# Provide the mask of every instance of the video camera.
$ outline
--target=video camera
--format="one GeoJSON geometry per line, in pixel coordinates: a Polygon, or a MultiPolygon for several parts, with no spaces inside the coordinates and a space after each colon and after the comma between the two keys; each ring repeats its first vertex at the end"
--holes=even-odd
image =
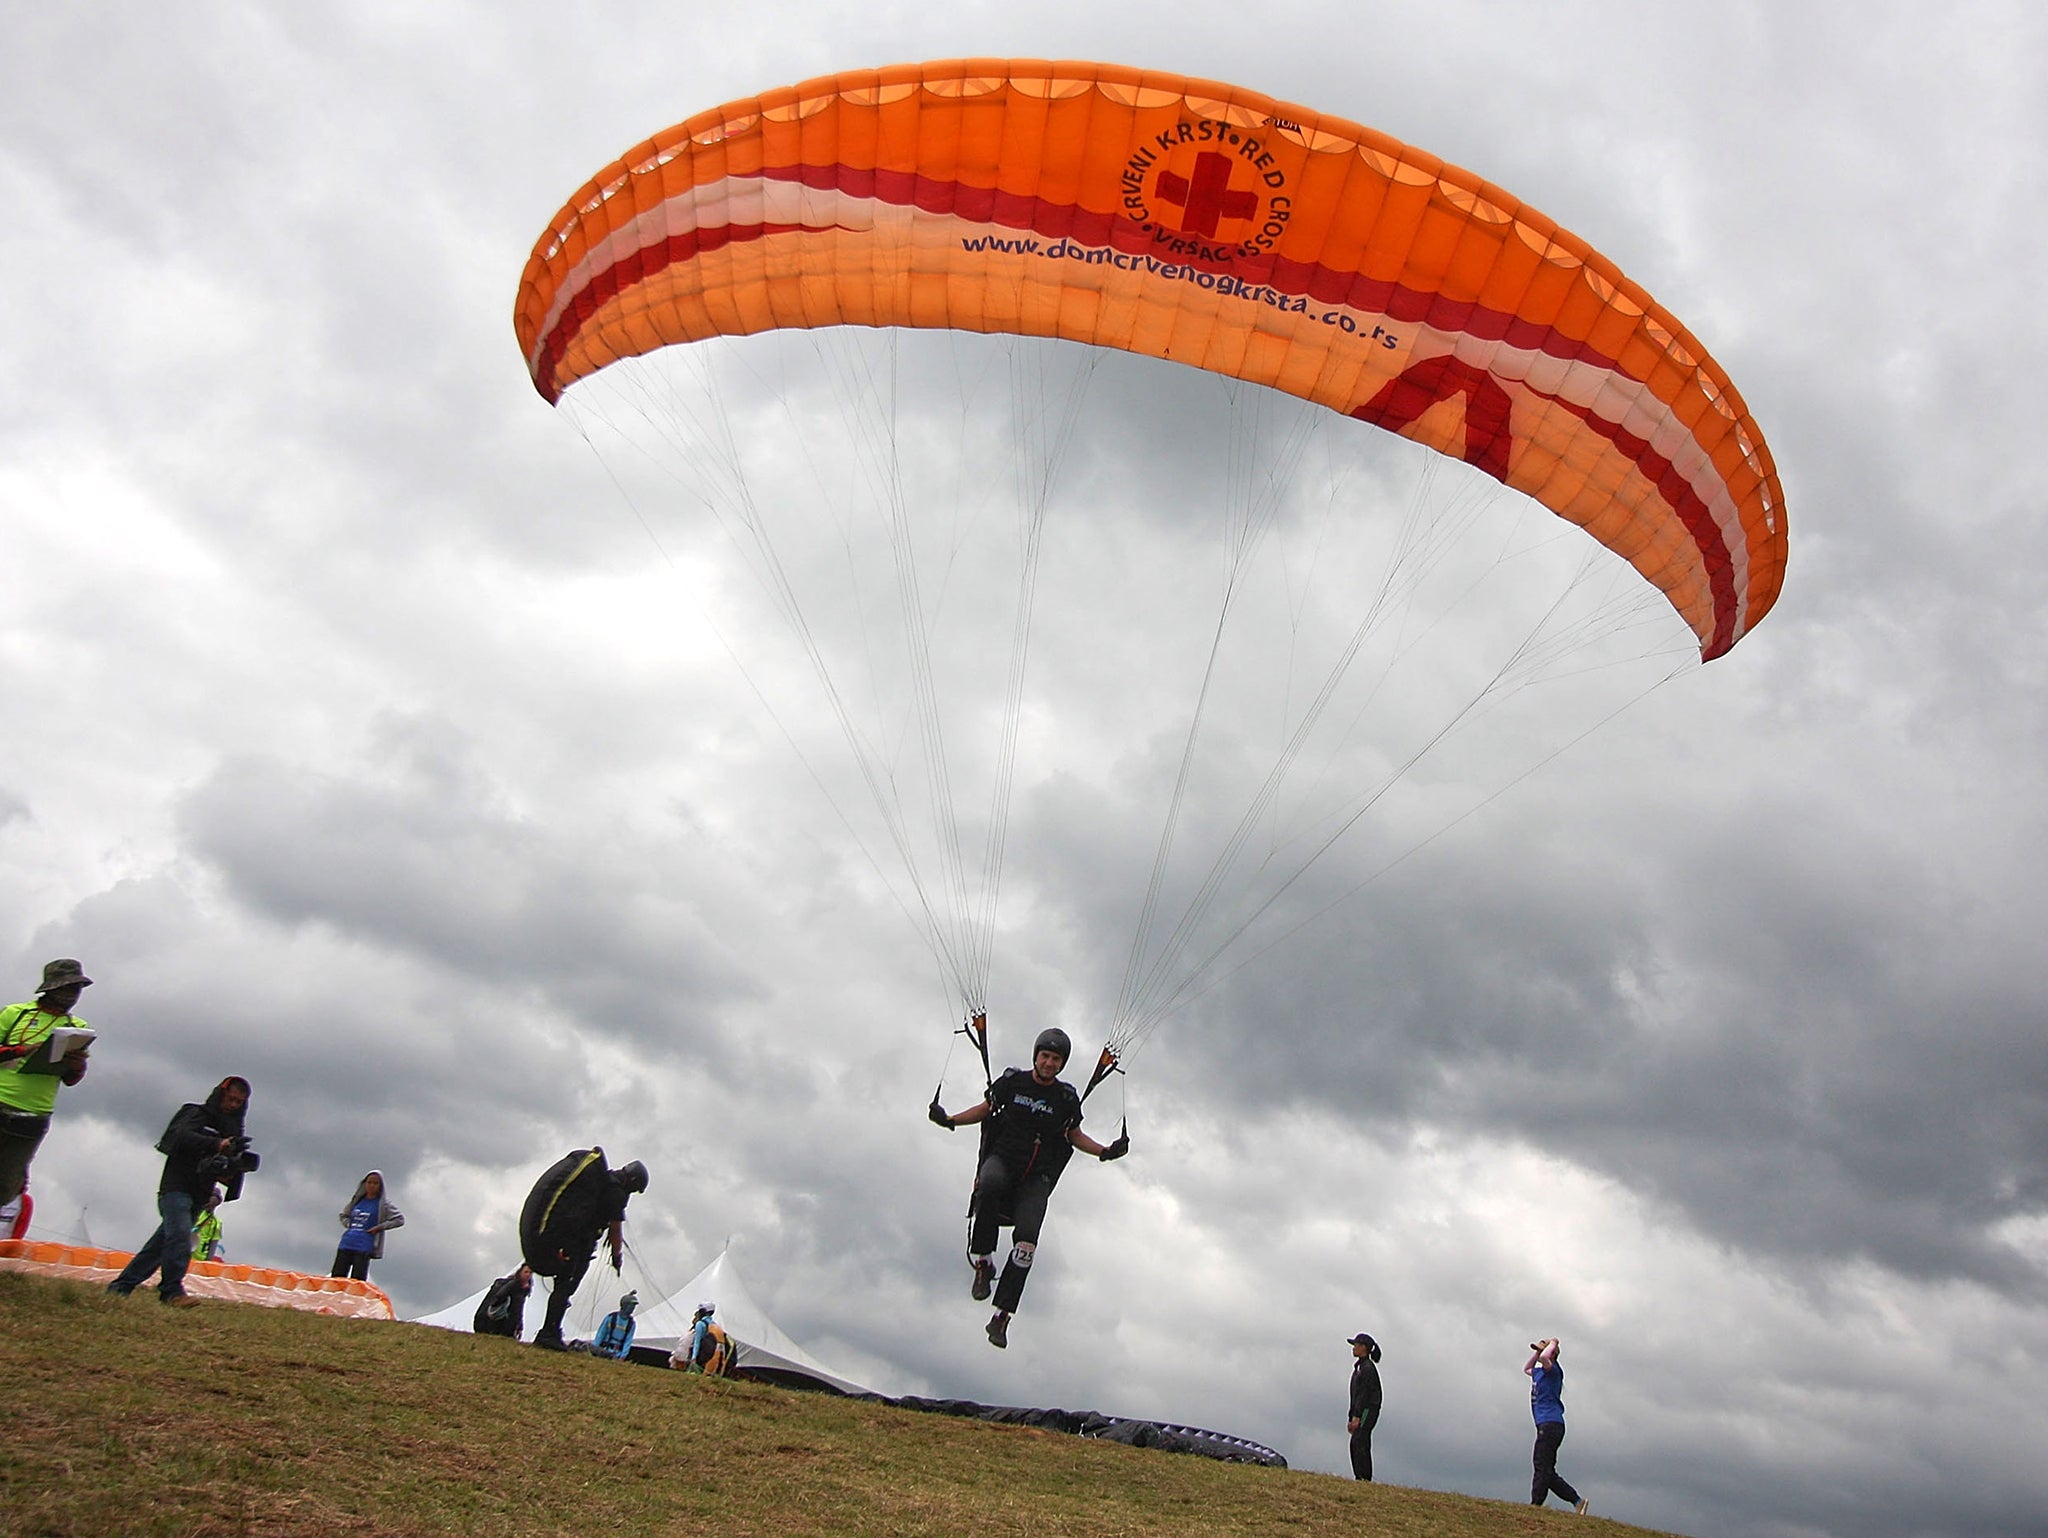
{"type": "Polygon", "coordinates": [[[236,1135],[228,1140],[230,1146],[227,1151],[218,1152],[200,1161],[198,1165],[199,1174],[217,1181],[233,1181],[245,1174],[260,1169],[260,1155],[253,1151],[251,1139],[245,1135],[236,1135]]]}

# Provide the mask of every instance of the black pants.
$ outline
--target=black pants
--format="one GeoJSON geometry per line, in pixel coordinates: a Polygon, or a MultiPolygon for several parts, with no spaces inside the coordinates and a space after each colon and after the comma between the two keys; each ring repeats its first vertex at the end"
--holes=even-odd
{"type": "Polygon", "coordinates": [[[1373,1478],[1371,1442],[1372,1432],[1380,1413],[1380,1407],[1372,1406],[1362,1416],[1357,1430],[1350,1434],[1350,1455],[1354,1476],[1357,1480],[1370,1482],[1373,1478]]]}
{"type": "Polygon", "coordinates": [[[592,1249],[573,1270],[566,1270],[552,1280],[543,1324],[535,1339],[560,1342],[562,1338],[561,1326],[576,1289],[584,1278],[595,1255],[594,1241],[592,1249]]]}
{"type": "MultiPolygon", "coordinates": [[[[973,1223],[969,1243],[970,1253],[977,1256],[992,1255],[1006,1214],[1011,1220],[1013,1244],[1036,1247],[1048,1208],[1053,1181],[1047,1176],[1032,1173],[1019,1182],[1001,1156],[991,1154],[982,1163],[976,1177],[973,1223]]],[[[1031,1250],[1021,1257],[1014,1247],[995,1290],[994,1307],[1003,1313],[1015,1313],[1029,1274],[1031,1250]]]]}
{"type": "Polygon", "coordinates": [[[519,1325],[510,1313],[501,1319],[492,1319],[480,1309],[473,1319],[472,1330],[474,1334],[516,1338],[519,1332],[519,1325]]]}
{"type": "Polygon", "coordinates": [[[1556,1455],[1566,1433],[1563,1422],[1546,1422],[1537,1424],[1533,1454],[1533,1471],[1531,1504],[1542,1506],[1548,1494],[1555,1493],[1569,1505],[1576,1506],[1580,1500],[1578,1492],[1556,1472],[1556,1455]]]}
{"type": "Polygon", "coordinates": [[[0,1108],[0,1206],[4,1206],[23,1193],[32,1161],[48,1130],[51,1117],[0,1108]]]}
{"type": "Polygon", "coordinates": [[[334,1260],[330,1275],[336,1278],[348,1277],[366,1281],[372,1255],[370,1251],[352,1251],[338,1248],[334,1260]]]}

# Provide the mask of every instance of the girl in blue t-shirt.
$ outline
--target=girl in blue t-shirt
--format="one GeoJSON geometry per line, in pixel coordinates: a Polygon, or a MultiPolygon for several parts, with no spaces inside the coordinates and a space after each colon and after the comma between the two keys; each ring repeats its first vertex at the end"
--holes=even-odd
{"type": "Polygon", "coordinates": [[[384,1232],[405,1224],[404,1216],[387,1197],[382,1172],[373,1170],[363,1177],[349,1203],[338,1215],[343,1230],[330,1275],[366,1280],[370,1261],[383,1255],[384,1232]]]}
{"type": "Polygon", "coordinates": [[[1555,1337],[1531,1344],[1532,1354],[1523,1370],[1531,1378],[1531,1404],[1536,1433],[1533,1460],[1531,1504],[1542,1506],[1550,1493],[1555,1493],[1582,1515],[1588,1510],[1588,1503],[1556,1470],[1556,1454],[1566,1432],[1562,1398],[1563,1370],[1557,1361],[1559,1342],[1555,1337]]]}

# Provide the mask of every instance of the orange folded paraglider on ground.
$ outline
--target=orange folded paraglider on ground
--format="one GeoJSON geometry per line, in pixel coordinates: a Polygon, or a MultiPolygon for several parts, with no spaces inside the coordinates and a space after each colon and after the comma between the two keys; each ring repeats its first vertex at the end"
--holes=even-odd
{"type": "Polygon", "coordinates": [[[1722,655],[1769,611],[1780,589],[1788,545],[1772,456],[1734,387],[1685,327],[1590,247],[1497,187],[1374,131],[1228,85],[1095,64],[977,59],[835,75],[709,110],[647,141],[601,172],[562,209],[532,254],[517,296],[516,327],[535,385],[548,400],[611,362],[680,342],[787,327],[910,326],[1055,337],[1151,355],[1274,387],[1416,440],[1524,491],[1628,560],[1687,620],[1706,660],[1722,655]]]}
{"type": "MultiPolygon", "coordinates": [[[[187,1273],[185,1292],[198,1298],[291,1308],[339,1316],[390,1320],[396,1317],[386,1293],[366,1282],[264,1267],[195,1261],[187,1273]]],[[[103,1286],[117,1277],[131,1257],[129,1252],[24,1240],[0,1241],[0,1269],[103,1286]]]]}

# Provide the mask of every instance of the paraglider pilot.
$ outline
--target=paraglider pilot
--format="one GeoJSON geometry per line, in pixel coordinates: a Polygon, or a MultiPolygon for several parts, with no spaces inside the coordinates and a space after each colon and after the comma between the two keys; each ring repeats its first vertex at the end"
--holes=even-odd
{"type": "Polygon", "coordinates": [[[977,1301],[988,1299],[995,1276],[993,1256],[1000,1226],[1012,1226],[1013,1246],[994,1290],[995,1313],[985,1330],[992,1345],[1006,1348],[1008,1324],[1016,1310],[1035,1255],[1051,1192],[1075,1148],[1106,1162],[1123,1157],[1130,1147],[1127,1133],[1105,1146],[1080,1130],[1082,1097],[1059,1076],[1072,1052],[1070,1038],[1057,1026],[1042,1032],[1035,1041],[1032,1069],[1011,1068],[991,1084],[985,1100],[950,1117],[935,1097],[929,1109],[930,1120],[946,1129],[988,1122],[975,1184],[968,1254],[974,1271],[970,1295],[977,1301]]]}
{"type": "Polygon", "coordinates": [[[648,1188],[648,1171],[638,1160],[614,1170],[607,1168],[601,1147],[574,1151],[545,1172],[529,1194],[520,1221],[523,1256],[534,1272],[553,1279],[543,1325],[533,1340],[537,1347],[563,1349],[561,1326],[571,1300],[591,1264],[600,1238],[608,1239],[612,1269],[621,1270],[623,1243],[622,1226],[628,1200],[648,1188]]]}
{"type": "Polygon", "coordinates": [[[671,1365],[687,1371],[717,1376],[726,1374],[731,1366],[732,1348],[730,1338],[714,1317],[716,1303],[706,1300],[697,1305],[689,1332],[679,1341],[671,1356],[671,1365]]]}

